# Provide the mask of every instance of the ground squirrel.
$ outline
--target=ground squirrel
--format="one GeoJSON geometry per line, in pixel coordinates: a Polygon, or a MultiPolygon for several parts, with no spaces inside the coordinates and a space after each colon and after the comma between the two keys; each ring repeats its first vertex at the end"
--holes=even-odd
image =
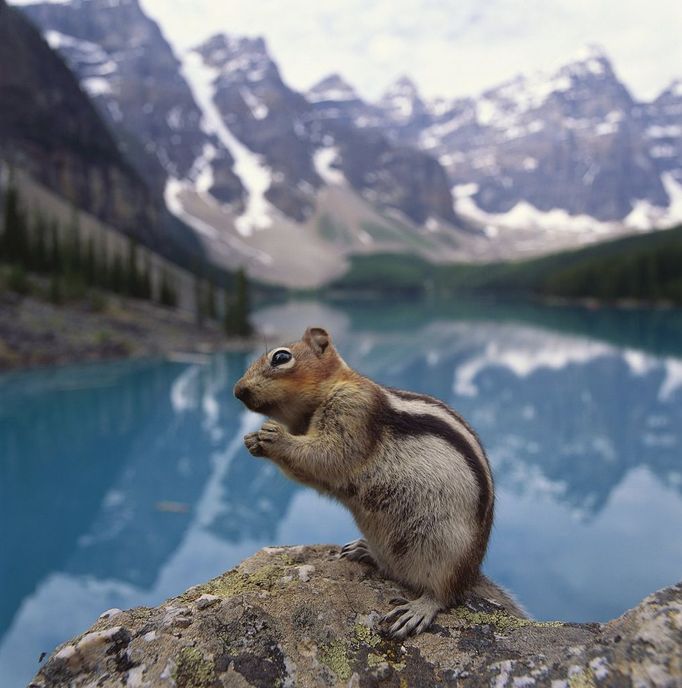
{"type": "Polygon", "coordinates": [[[389,634],[398,638],[426,630],[440,610],[460,602],[465,592],[473,589],[518,616],[524,613],[505,592],[480,573],[493,520],[494,488],[490,465],[476,433],[457,413],[433,397],[384,387],[352,370],[336,351],[326,330],[308,327],[301,341],[275,348],[255,361],[235,386],[234,393],[250,410],[270,416],[259,431],[244,436],[245,445],[252,455],[270,458],[287,475],[341,501],[352,513],[364,538],[344,545],[340,556],[378,567],[383,574],[421,595],[416,600],[392,599],[397,606],[383,618],[389,634]]]}

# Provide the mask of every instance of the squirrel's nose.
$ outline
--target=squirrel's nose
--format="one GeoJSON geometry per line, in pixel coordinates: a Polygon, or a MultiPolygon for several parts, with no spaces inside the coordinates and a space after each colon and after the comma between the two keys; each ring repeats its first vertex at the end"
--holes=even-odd
{"type": "Polygon", "coordinates": [[[240,381],[235,385],[234,390],[234,395],[239,401],[246,402],[250,394],[250,392],[244,383],[240,381]]]}

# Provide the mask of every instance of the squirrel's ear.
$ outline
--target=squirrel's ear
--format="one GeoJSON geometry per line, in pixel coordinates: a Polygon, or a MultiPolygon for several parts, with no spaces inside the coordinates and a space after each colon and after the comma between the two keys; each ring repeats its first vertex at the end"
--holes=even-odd
{"type": "Polygon", "coordinates": [[[308,327],[303,336],[303,341],[309,345],[314,350],[316,354],[321,355],[323,354],[331,342],[331,338],[327,331],[322,328],[316,327],[308,327]]]}

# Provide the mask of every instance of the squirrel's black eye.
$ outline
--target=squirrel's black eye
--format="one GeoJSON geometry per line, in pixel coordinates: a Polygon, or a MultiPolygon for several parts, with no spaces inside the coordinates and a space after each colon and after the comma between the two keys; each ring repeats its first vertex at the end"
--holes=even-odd
{"type": "Polygon", "coordinates": [[[287,350],[278,350],[272,355],[271,360],[271,365],[274,367],[280,366],[287,363],[291,361],[293,357],[291,353],[287,350]]]}

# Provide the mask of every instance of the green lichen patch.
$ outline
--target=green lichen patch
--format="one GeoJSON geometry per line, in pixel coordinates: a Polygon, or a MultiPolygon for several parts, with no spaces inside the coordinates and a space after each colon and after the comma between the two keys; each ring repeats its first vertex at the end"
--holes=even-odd
{"type": "Polygon", "coordinates": [[[378,652],[380,653],[370,652],[367,656],[366,662],[368,667],[372,668],[382,664],[386,664],[397,672],[402,671],[406,665],[404,661],[398,660],[394,652],[389,651],[385,652],[378,652]]]}
{"type": "Polygon", "coordinates": [[[381,637],[375,633],[369,628],[362,624],[356,624],[354,628],[354,634],[356,639],[372,647],[376,647],[381,641],[381,637]]]}
{"type": "Polygon", "coordinates": [[[295,564],[288,555],[284,554],[278,557],[277,563],[267,564],[262,566],[252,573],[244,573],[237,568],[229,571],[217,578],[193,590],[192,594],[196,598],[205,593],[216,595],[225,598],[229,598],[239,594],[272,589],[287,573],[287,568],[295,564]]]}
{"type": "Polygon", "coordinates": [[[523,619],[510,615],[503,611],[486,612],[476,611],[472,611],[463,607],[457,607],[452,612],[454,616],[470,625],[491,625],[501,632],[509,632],[528,627],[535,627],[539,628],[550,627],[560,627],[564,625],[562,622],[555,621],[549,622],[539,622],[528,619],[523,619]]]}
{"type": "Polygon", "coordinates": [[[296,565],[301,562],[298,562],[287,553],[283,553],[279,555],[280,562],[285,566],[292,566],[296,565]]]}
{"type": "Polygon", "coordinates": [[[331,670],[341,680],[348,680],[352,674],[350,661],[346,644],[340,640],[336,640],[331,643],[323,647],[320,657],[321,662],[331,670]]]}
{"type": "Polygon", "coordinates": [[[212,662],[206,659],[198,649],[191,647],[185,647],[180,650],[178,656],[176,669],[173,673],[173,677],[176,682],[177,688],[213,688],[216,684],[217,680],[212,662]]]}
{"type": "Polygon", "coordinates": [[[347,680],[354,670],[372,669],[384,663],[397,672],[402,671],[405,667],[404,657],[400,654],[399,644],[385,639],[363,624],[357,623],[353,629],[353,635],[347,640],[336,640],[322,648],[320,659],[323,663],[336,674],[340,680],[347,680]]]}

